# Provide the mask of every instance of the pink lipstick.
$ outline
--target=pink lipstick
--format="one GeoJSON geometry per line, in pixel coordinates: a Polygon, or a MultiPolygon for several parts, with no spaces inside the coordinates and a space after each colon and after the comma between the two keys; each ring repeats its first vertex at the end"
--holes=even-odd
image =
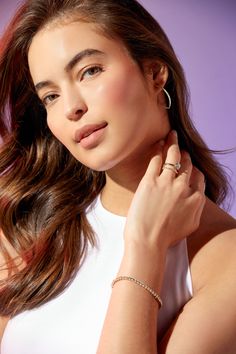
{"type": "Polygon", "coordinates": [[[107,125],[106,121],[102,123],[98,124],[88,124],[79,129],[75,132],[75,135],[74,140],[78,143],[84,148],[91,148],[95,146],[96,146],[104,132],[105,129],[107,125]]]}

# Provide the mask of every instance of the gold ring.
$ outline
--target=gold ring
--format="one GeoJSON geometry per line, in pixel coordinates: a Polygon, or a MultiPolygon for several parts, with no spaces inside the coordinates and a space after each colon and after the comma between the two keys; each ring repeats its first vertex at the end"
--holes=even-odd
{"type": "Polygon", "coordinates": [[[177,175],[178,173],[177,169],[173,166],[165,165],[163,165],[162,170],[167,169],[171,170],[172,171],[177,175]]]}
{"type": "Polygon", "coordinates": [[[163,166],[170,166],[174,167],[177,171],[179,171],[181,167],[181,164],[179,162],[175,163],[176,164],[166,162],[166,164],[165,162],[163,166]]]}
{"type": "Polygon", "coordinates": [[[179,170],[180,170],[181,166],[181,164],[179,162],[175,163],[176,164],[166,162],[166,164],[165,162],[162,168],[162,170],[167,169],[171,170],[172,171],[177,175],[179,170]]]}

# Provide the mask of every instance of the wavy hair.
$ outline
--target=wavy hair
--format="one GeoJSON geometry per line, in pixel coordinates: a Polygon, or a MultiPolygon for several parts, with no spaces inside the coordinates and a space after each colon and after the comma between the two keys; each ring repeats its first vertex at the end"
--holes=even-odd
{"type": "Polygon", "coordinates": [[[18,10],[8,27],[0,42],[0,133],[3,141],[0,151],[0,227],[5,237],[25,264],[20,268],[17,259],[12,258],[2,238],[0,240],[0,250],[6,261],[8,276],[0,282],[0,316],[13,316],[25,310],[34,308],[52,299],[64,290],[72,280],[83,262],[88,244],[96,246],[96,238],[86,218],[86,212],[105,184],[105,173],[91,170],[79,162],[54,137],[46,125],[46,112],[34,90],[29,72],[27,56],[32,39],[37,32],[49,23],[67,21],[83,21],[96,24],[105,36],[122,40],[132,57],[142,69],[143,60],[150,59],[168,67],[169,75],[166,87],[172,98],[172,106],[169,112],[170,125],[178,131],[180,146],[189,152],[195,165],[204,173],[207,182],[206,194],[213,202],[222,203],[227,193],[228,185],[225,175],[191,122],[188,112],[188,93],[183,70],[166,35],[155,19],[136,0],[27,0],[18,10]]]}

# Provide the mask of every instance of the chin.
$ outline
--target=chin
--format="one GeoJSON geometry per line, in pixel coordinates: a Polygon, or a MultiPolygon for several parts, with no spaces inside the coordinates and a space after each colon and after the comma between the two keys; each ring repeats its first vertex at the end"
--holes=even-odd
{"type": "Polygon", "coordinates": [[[85,163],[81,161],[80,161],[83,165],[95,171],[100,172],[105,172],[111,169],[117,165],[117,162],[115,161],[96,161],[96,163],[95,164],[91,163],[85,163]]]}
{"type": "Polygon", "coordinates": [[[88,165],[86,166],[93,170],[99,172],[105,172],[109,170],[115,166],[112,164],[108,165],[110,164],[106,165],[108,164],[104,165],[97,165],[93,166],[95,165],[91,166],[92,165],[88,166],[88,165]]]}

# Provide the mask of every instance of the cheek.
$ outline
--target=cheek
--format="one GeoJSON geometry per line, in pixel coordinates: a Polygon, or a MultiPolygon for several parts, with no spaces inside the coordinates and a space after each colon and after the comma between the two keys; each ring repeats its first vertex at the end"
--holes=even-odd
{"type": "Polygon", "coordinates": [[[51,118],[53,117],[48,117],[47,115],[47,123],[48,127],[53,135],[57,137],[58,133],[56,132],[58,132],[58,128],[56,124],[55,125],[55,121],[51,118]]]}
{"type": "Polygon", "coordinates": [[[96,96],[99,101],[99,104],[106,107],[109,111],[110,108],[113,112],[120,112],[125,109],[126,112],[128,113],[142,103],[143,103],[144,97],[146,98],[146,96],[142,82],[132,70],[122,73],[117,72],[115,76],[111,77],[107,77],[104,81],[100,83],[96,90],[96,96]]]}
{"type": "Polygon", "coordinates": [[[65,137],[66,137],[65,131],[65,127],[61,124],[61,120],[57,119],[57,121],[55,118],[56,114],[49,114],[49,116],[47,119],[47,123],[48,127],[52,133],[59,141],[65,145],[66,145],[65,137]]]}

